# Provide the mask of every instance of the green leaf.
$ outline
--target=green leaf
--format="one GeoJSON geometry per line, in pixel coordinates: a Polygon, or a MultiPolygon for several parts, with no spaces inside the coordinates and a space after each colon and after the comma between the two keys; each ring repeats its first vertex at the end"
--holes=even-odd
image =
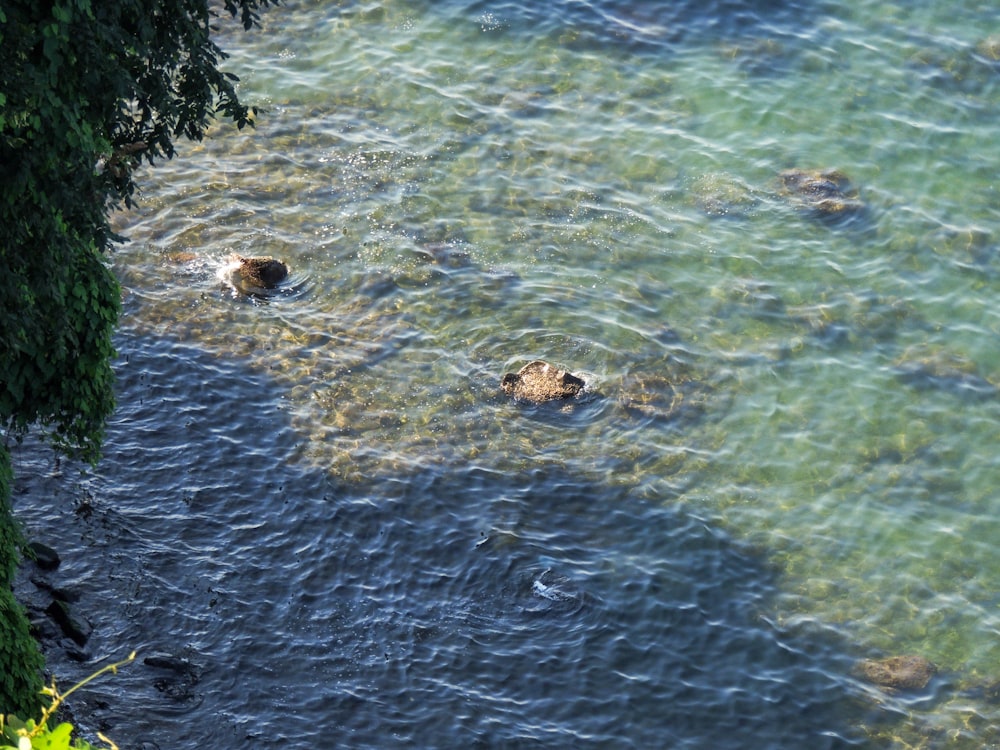
{"type": "Polygon", "coordinates": [[[35,736],[32,740],[32,750],[69,750],[73,727],[68,723],[61,723],[54,729],[49,731],[45,731],[35,736]]]}
{"type": "Polygon", "coordinates": [[[69,8],[58,6],[54,6],[52,10],[52,14],[54,18],[64,24],[69,24],[72,20],[72,12],[69,8]]]}

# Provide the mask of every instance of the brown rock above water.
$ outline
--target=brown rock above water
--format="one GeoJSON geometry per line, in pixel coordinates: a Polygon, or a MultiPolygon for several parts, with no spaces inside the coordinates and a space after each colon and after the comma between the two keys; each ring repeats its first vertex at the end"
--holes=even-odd
{"type": "Polygon", "coordinates": [[[880,659],[864,660],[858,663],[856,670],[860,677],[885,689],[894,690],[900,689],[917,690],[924,688],[936,671],[936,667],[925,658],[917,655],[902,655],[880,659]]]}
{"type": "Polygon", "coordinates": [[[243,282],[262,288],[274,288],[288,276],[288,269],[286,264],[269,256],[255,257],[248,257],[235,256],[239,263],[238,272],[243,282]]]}
{"type": "Polygon", "coordinates": [[[537,403],[576,397],[586,385],[582,379],[565,370],[543,361],[536,360],[529,363],[516,373],[508,373],[503,376],[501,383],[501,390],[517,399],[537,403]]]}

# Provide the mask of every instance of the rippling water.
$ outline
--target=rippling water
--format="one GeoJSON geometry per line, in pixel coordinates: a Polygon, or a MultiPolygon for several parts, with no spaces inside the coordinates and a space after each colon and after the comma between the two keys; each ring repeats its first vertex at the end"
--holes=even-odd
{"type": "MultiPolygon", "coordinates": [[[[262,33],[222,37],[247,100],[261,107],[255,132],[224,128],[143,177],[142,209],[118,222],[131,241],[112,258],[125,290],[118,368],[120,403],[99,468],[56,472],[42,449],[19,453],[17,509],[33,537],[57,546],[65,561],[56,575],[96,627],[87,654],[164,654],[185,660],[178,671],[137,664],[80,698],[79,722],[107,730],[124,747],[486,747],[979,748],[1000,746],[1000,643],[998,523],[998,197],[999,11],[982,2],[524,2],[295,2],[266,14],[262,33]],[[777,173],[786,168],[841,169],[858,189],[867,211],[848,222],[820,222],[779,196],[777,173]],[[588,381],[583,399],[551,408],[518,406],[498,391],[500,376],[538,357],[566,366],[588,381]],[[919,653],[939,667],[925,691],[889,694],[863,683],[851,669],[858,658],[919,653]],[[232,253],[276,255],[290,264],[291,278],[268,298],[244,296],[223,273],[232,253]]],[[[94,670],[55,651],[48,662],[65,684],[94,670]]]]}

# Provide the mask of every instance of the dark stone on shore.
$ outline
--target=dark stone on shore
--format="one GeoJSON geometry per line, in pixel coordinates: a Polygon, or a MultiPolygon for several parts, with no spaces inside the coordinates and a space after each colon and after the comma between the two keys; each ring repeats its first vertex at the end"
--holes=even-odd
{"type": "Polygon", "coordinates": [[[60,628],[65,636],[70,637],[78,646],[84,646],[92,633],[93,629],[89,622],[74,613],[67,603],[59,600],[53,600],[45,611],[60,628]]]}
{"type": "Polygon", "coordinates": [[[529,363],[516,373],[507,373],[502,378],[501,387],[504,392],[518,400],[536,403],[573,398],[580,394],[585,386],[585,381],[565,370],[543,361],[536,360],[529,363]]]}
{"type": "Polygon", "coordinates": [[[925,688],[937,669],[930,661],[920,655],[903,655],[877,659],[863,660],[856,665],[856,673],[863,679],[889,691],[902,690],[919,690],[925,688]]]}
{"type": "Polygon", "coordinates": [[[61,560],[57,552],[52,548],[40,542],[35,541],[28,544],[28,548],[31,558],[37,567],[47,571],[56,569],[60,565],[61,560]]]}
{"type": "Polygon", "coordinates": [[[69,603],[75,602],[79,600],[79,594],[74,591],[57,586],[53,584],[39,574],[30,577],[30,581],[36,588],[39,592],[45,592],[53,599],[69,603]]]}
{"type": "Polygon", "coordinates": [[[798,208],[816,217],[831,220],[847,219],[862,214],[865,210],[865,204],[859,199],[857,190],[853,188],[849,179],[843,173],[833,169],[819,170],[788,169],[779,173],[779,193],[798,208]]]}
{"type": "Polygon", "coordinates": [[[236,256],[240,266],[237,271],[242,281],[247,284],[264,289],[272,289],[286,279],[288,275],[288,268],[286,264],[269,256],[257,257],[246,257],[236,256]]]}
{"type": "Polygon", "coordinates": [[[63,587],[53,580],[58,574],[53,572],[60,564],[59,557],[55,550],[41,543],[35,542],[29,545],[13,587],[18,601],[24,608],[33,638],[38,642],[43,653],[47,654],[57,649],[61,650],[66,657],[74,661],[87,662],[92,659],[92,654],[84,648],[93,634],[93,625],[71,605],[81,598],[77,591],[63,587]]]}
{"type": "Polygon", "coordinates": [[[30,605],[25,606],[26,611],[32,635],[35,639],[41,643],[55,643],[59,641],[63,634],[61,628],[54,622],[45,609],[30,605]]]}
{"type": "Polygon", "coordinates": [[[68,658],[79,663],[84,663],[89,662],[93,658],[91,653],[82,649],[69,645],[64,648],[64,652],[68,658]]]}

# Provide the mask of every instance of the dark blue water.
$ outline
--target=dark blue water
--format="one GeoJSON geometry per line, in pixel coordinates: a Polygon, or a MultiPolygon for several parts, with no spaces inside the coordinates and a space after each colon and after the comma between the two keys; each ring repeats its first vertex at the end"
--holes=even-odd
{"type": "MultiPolygon", "coordinates": [[[[121,337],[120,402],[100,469],[79,479],[32,477],[39,464],[21,463],[19,507],[36,534],[70,554],[57,579],[82,597],[77,605],[97,626],[88,653],[117,653],[124,642],[145,655],[169,655],[188,662],[191,670],[179,673],[138,663],[76,699],[73,712],[85,727],[107,727],[123,747],[280,745],[291,747],[747,747],[850,747],[861,698],[847,677],[852,655],[842,639],[818,625],[783,631],[768,620],[776,575],[760,552],[745,548],[662,497],[639,497],[544,460],[516,475],[459,465],[389,477],[374,477],[359,490],[296,464],[300,446],[270,379],[239,361],[224,362],[180,342],[121,337]],[[24,504],[48,492],[57,483],[56,507],[39,507],[60,531],[47,535],[24,504]]],[[[60,675],[81,670],[55,651],[48,663],[60,675]]]]}

